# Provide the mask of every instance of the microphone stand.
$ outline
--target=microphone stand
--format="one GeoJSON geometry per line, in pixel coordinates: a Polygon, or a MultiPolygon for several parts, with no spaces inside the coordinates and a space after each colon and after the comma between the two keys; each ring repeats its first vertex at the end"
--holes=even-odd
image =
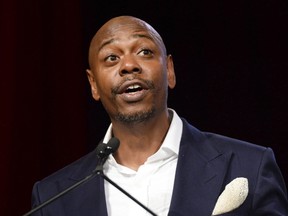
{"type": "Polygon", "coordinates": [[[74,184],[58,194],[52,197],[46,201],[32,209],[32,210],[24,214],[23,216],[27,216],[31,215],[35,212],[52,202],[59,198],[65,194],[81,185],[90,180],[98,174],[95,172],[93,172],[93,173],[87,176],[75,184],[74,184]]]}
{"type": "Polygon", "coordinates": [[[135,198],[126,191],[113,181],[107,176],[103,173],[103,165],[107,158],[103,158],[103,159],[97,166],[95,170],[95,172],[119,190],[135,202],[140,206],[150,213],[151,215],[156,216],[157,216],[154,212],[147,207],[145,206],[135,198]]]}

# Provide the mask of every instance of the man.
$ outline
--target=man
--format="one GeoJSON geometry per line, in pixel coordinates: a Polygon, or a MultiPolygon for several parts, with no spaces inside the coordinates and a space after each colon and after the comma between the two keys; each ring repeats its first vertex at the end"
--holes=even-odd
{"type": "MultiPolygon", "coordinates": [[[[275,161],[273,151],[269,148],[262,147],[238,140],[211,133],[202,132],[192,126],[184,119],[179,117],[175,111],[167,107],[168,88],[174,89],[176,82],[172,57],[166,54],[166,49],[161,37],[149,24],[137,18],[129,16],[120,16],[110,20],[101,27],[92,40],[89,51],[89,60],[90,68],[87,73],[91,88],[93,98],[102,102],[111,120],[111,124],[103,140],[105,144],[113,137],[117,137],[120,141],[120,145],[117,151],[109,156],[104,165],[104,174],[114,181],[121,187],[158,216],[181,216],[240,215],[288,215],[287,191],[280,171],[275,161]]],[[[71,216],[75,215],[88,216],[134,216],[151,215],[147,211],[108,182],[98,176],[91,180],[39,210],[35,215],[44,215],[71,216]]],[[[41,181],[36,183],[33,189],[33,203],[34,207],[67,188],[91,173],[99,162],[95,150],[77,161],[41,181]]]]}

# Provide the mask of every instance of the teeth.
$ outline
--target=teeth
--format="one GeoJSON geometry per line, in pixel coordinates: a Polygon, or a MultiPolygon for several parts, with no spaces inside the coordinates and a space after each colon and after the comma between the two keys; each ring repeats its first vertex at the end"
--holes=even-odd
{"type": "Polygon", "coordinates": [[[135,88],[140,88],[141,86],[137,84],[130,86],[126,89],[128,90],[137,89],[135,88]]]}
{"type": "Polygon", "coordinates": [[[136,92],[141,90],[143,88],[138,84],[135,84],[128,86],[126,90],[124,91],[127,93],[132,94],[136,92]]]}

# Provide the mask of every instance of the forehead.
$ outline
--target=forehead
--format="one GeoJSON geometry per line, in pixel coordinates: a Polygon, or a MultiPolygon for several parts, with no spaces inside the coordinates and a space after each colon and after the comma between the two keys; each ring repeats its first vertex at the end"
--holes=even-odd
{"type": "Polygon", "coordinates": [[[127,21],[126,19],[126,22],[122,21],[115,22],[112,21],[107,23],[102,27],[100,29],[96,34],[92,41],[91,47],[92,46],[93,46],[95,51],[98,50],[98,51],[104,46],[116,40],[124,39],[139,38],[145,38],[155,42],[162,50],[164,46],[162,40],[160,36],[151,26],[144,22],[140,20],[131,20],[127,21]]]}
{"type": "Polygon", "coordinates": [[[163,41],[161,37],[155,29],[151,26],[145,22],[141,20],[136,18],[126,17],[119,17],[109,21],[100,28],[93,38],[90,44],[89,53],[89,64],[91,68],[95,62],[95,57],[99,52],[102,47],[120,38],[122,39],[132,37],[143,37],[148,38],[152,41],[158,46],[161,51],[161,55],[166,56],[166,48],[163,41]]]}
{"type": "Polygon", "coordinates": [[[100,40],[98,45],[97,46],[97,50],[99,51],[104,47],[107,45],[119,42],[127,41],[132,40],[143,39],[147,39],[152,42],[155,43],[157,43],[157,39],[156,41],[155,38],[146,32],[144,31],[136,31],[132,30],[134,31],[119,31],[114,34],[107,35],[103,40],[100,40]]]}

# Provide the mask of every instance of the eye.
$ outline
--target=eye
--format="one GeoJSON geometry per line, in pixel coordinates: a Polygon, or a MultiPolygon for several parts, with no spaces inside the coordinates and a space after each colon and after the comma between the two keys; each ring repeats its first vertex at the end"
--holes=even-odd
{"type": "Polygon", "coordinates": [[[153,55],[153,52],[149,49],[143,49],[137,54],[144,56],[148,56],[148,57],[153,55]]]}
{"type": "Polygon", "coordinates": [[[113,62],[118,60],[119,59],[116,55],[110,54],[112,55],[107,56],[105,59],[106,62],[113,62]]]}

